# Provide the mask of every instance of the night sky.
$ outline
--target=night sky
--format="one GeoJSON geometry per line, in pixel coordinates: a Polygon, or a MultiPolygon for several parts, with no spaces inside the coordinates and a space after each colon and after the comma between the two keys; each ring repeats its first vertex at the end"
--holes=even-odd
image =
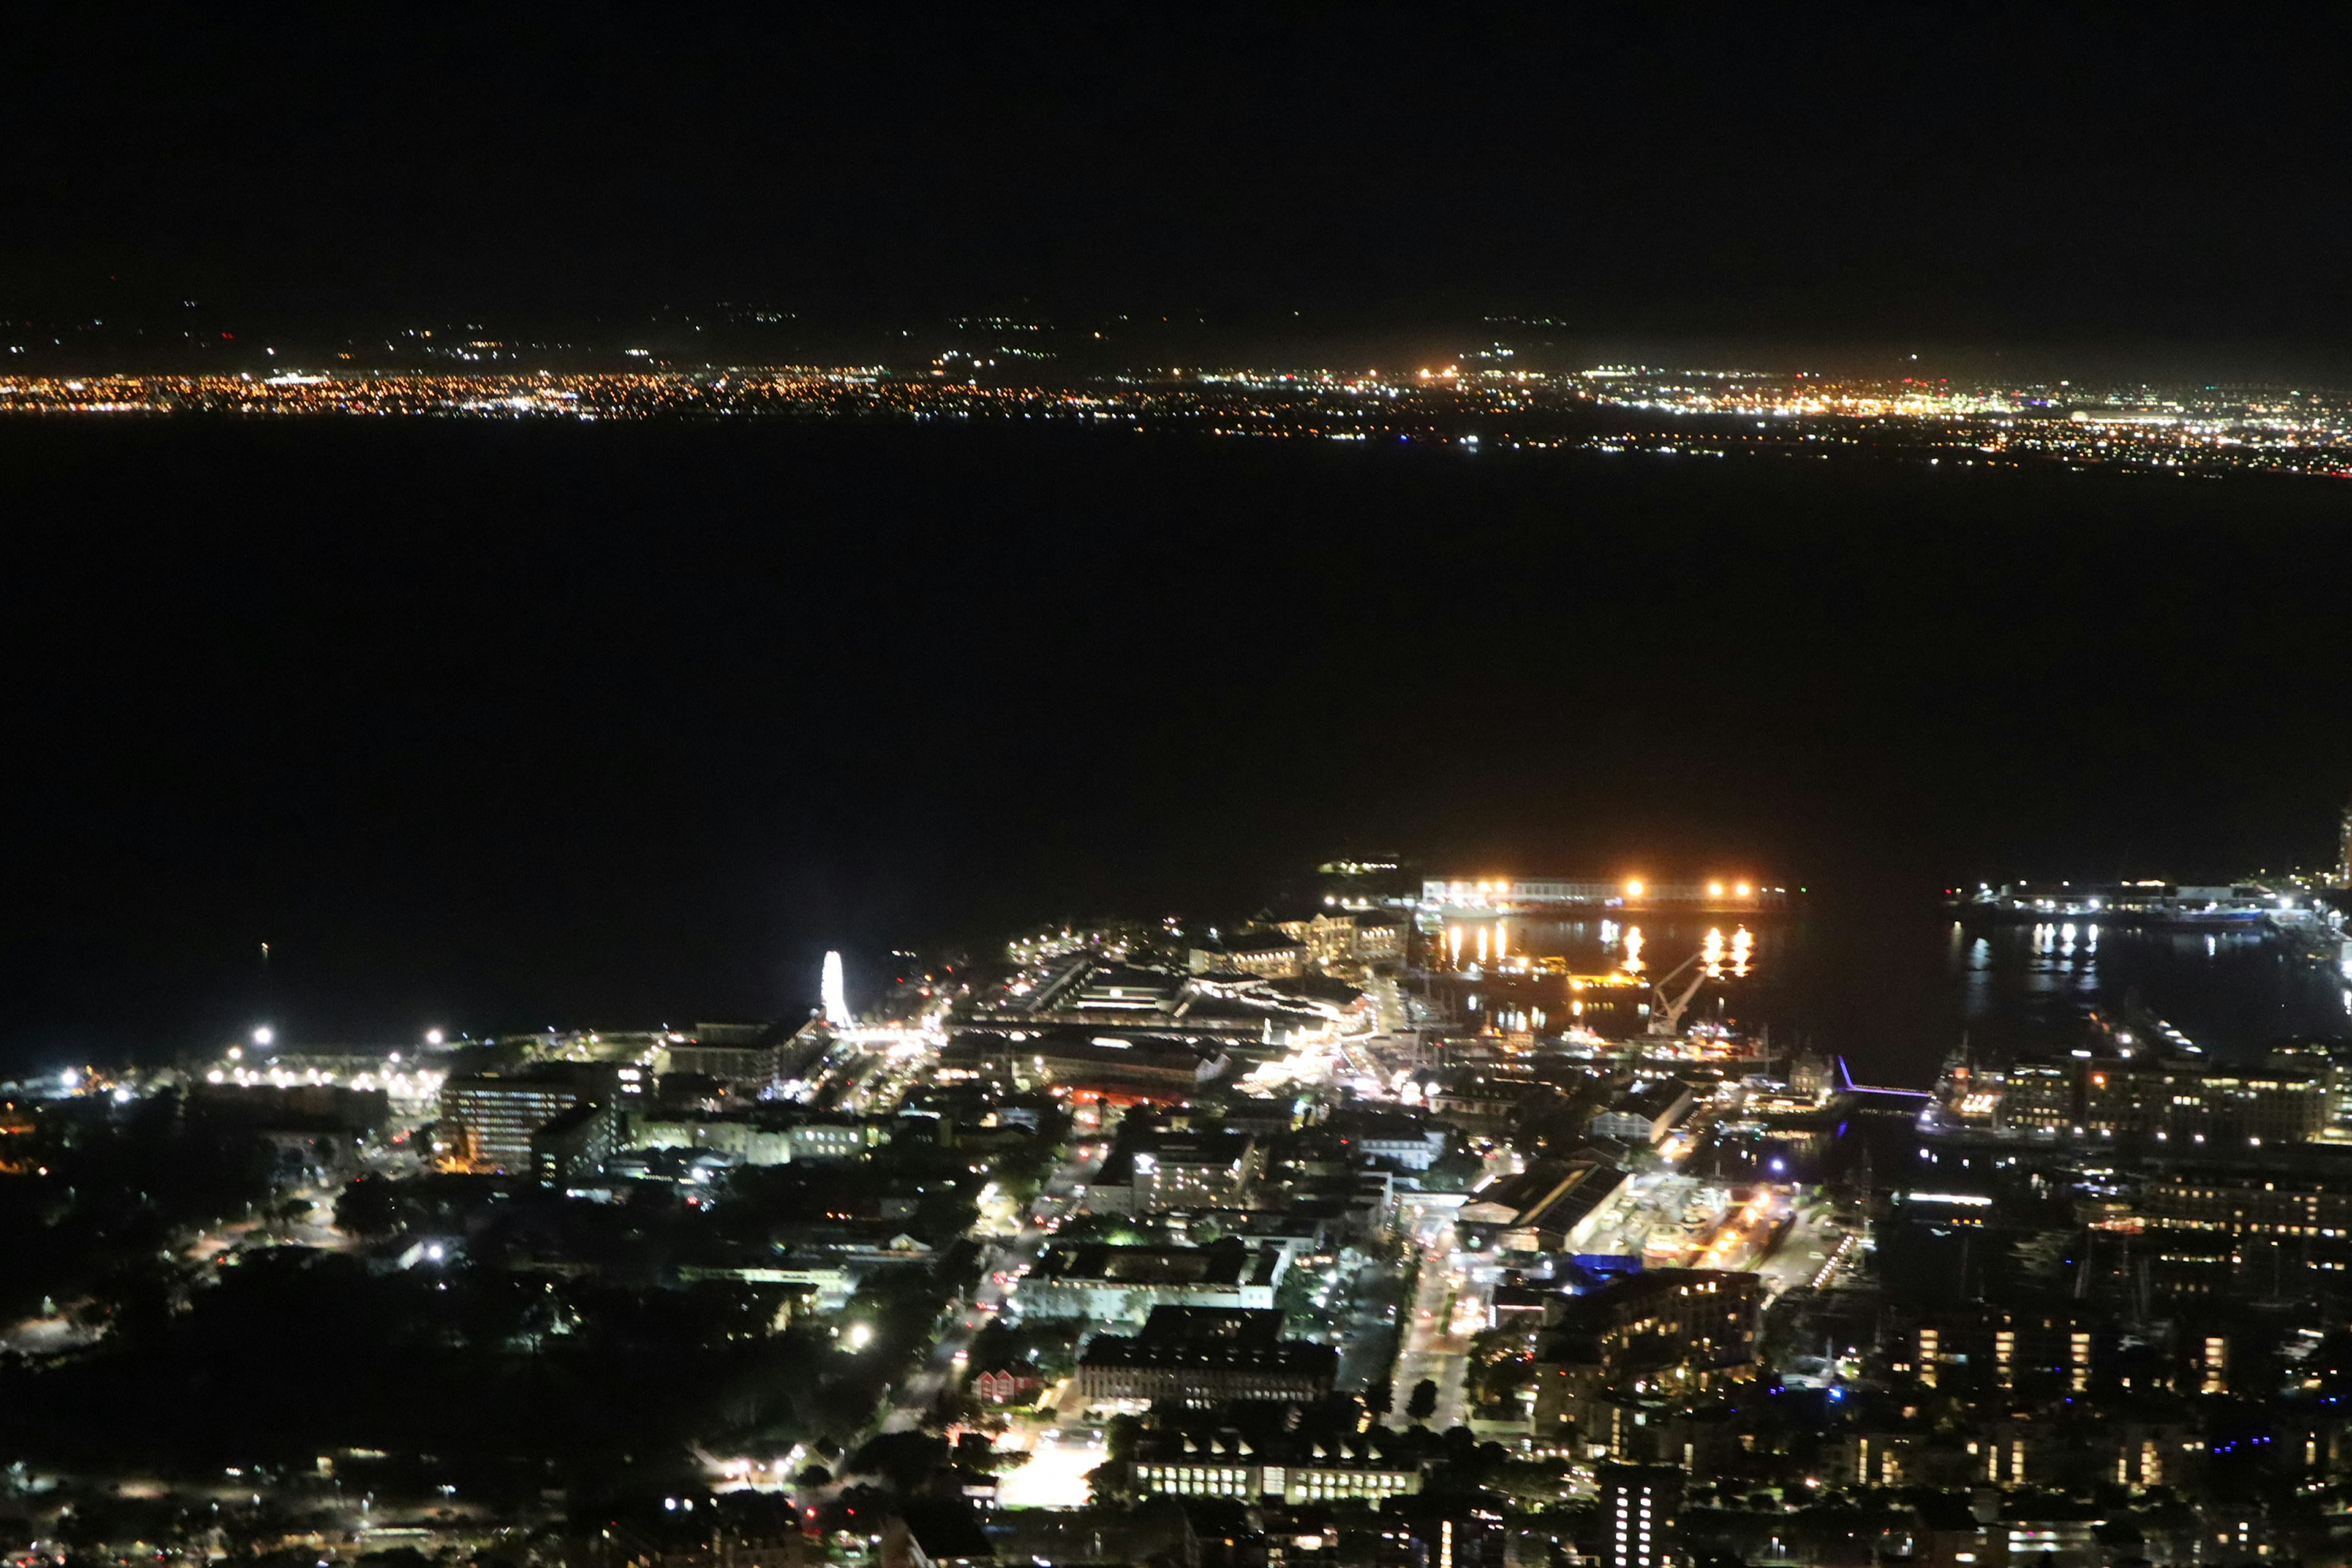
{"type": "Polygon", "coordinates": [[[1361,327],[1515,311],[1555,319],[1596,341],[2083,353],[2241,372],[2343,363],[2352,140],[2336,66],[2352,52],[2352,20],[2321,7],[2242,18],[2210,7],[1486,8],[1357,6],[1002,8],[758,7],[596,21],[587,7],[556,11],[57,6],[12,19],[0,184],[0,292],[32,303],[191,297],[279,319],[394,311],[616,309],[731,298],[857,311],[1155,310],[1361,327]]]}
{"type": "MultiPolygon", "coordinates": [[[[1738,860],[1877,909],[1973,876],[2212,875],[2325,854],[2352,774],[2352,700],[2339,638],[2352,548],[2336,485],[1843,468],[1689,473],[1657,461],[1244,450],[1188,438],[884,429],[22,421],[0,426],[0,658],[6,661],[0,1064],[206,1044],[266,1015],[294,1038],[406,1039],[422,1028],[640,1025],[782,1013],[808,1002],[819,953],[971,942],[1047,915],[1243,912],[1326,854],[1397,848],[1437,865],[1666,873],[1738,860]]],[[[839,8],[712,23],[667,12],[637,27],[360,7],[322,16],[58,9],[19,23],[0,63],[0,297],[30,312],[193,297],[280,321],[649,309],[726,298],[878,317],[1168,309],[1394,335],[1513,311],[1591,340],[2175,362],[2261,371],[2347,363],[2345,24],[2107,8],[2052,29],[2029,12],[1419,12],[1377,7],[944,14],[839,8]]]]}

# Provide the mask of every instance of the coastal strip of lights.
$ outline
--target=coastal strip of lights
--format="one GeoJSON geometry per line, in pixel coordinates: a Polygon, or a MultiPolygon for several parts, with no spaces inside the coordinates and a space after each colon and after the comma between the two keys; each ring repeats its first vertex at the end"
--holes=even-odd
{"type": "Polygon", "coordinates": [[[2012,387],[1609,366],[1569,374],[1446,366],[1396,372],[1192,370],[1126,374],[1066,386],[983,384],[866,366],[579,373],[292,372],[272,375],[116,375],[0,378],[0,414],[38,416],[328,416],[607,420],[783,418],[1066,423],[1179,431],[1221,437],[1441,446],[1470,453],[1553,450],[1682,457],[1874,458],[1958,466],[2110,468],[2195,474],[2243,471],[2352,477],[2352,395],[2290,388],[2210,387],[2185,393],[2135,387],[2092,392],[2065,383],[2012,387]]]}

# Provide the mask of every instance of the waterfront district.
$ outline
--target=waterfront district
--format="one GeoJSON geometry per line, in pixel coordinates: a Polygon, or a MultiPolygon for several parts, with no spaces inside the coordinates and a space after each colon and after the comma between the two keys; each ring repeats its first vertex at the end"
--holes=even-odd
{"type": "MultiPolygon", "coordinates": [[[[1732,876],[1688,883],[1428,877],[1372,860],[1327,864],[1309,905],[1224,925],[1115,921],[1031,931],[982,961],[899,959],[859,1012],[833,958],[808,1017],[333,1048],[280,1039],[270,1025],[169,1068],[72,1068],[10,1087],[0,1121],[0,1543],[11,1563],[241,1561],[396,1568],[461,1563],[762,1568],[824,1562],[1248,1564],[2105,1564],[2346,1561],[2352,1540],[2352,1046],[2312,1038],[2220,1060],[2136,998],[2050,1057],[1990,1062],[1958,1049],[1934,1091],[1874,1087],[1748,1016],[1759,931],[1801,915],[1803,890],[1732,876]],[[1544,920],[1597,924],[1615,961],[1583,973],[1528,944],[1544,920]],[[1706,930],[1689,952],[1643,934],[1706,930]]],[[[2257,929],[2298,961],[2344,971],[2345,873],[2226,886],[1955,889],[1956,921],[2177,923],[2257,929]]]]}

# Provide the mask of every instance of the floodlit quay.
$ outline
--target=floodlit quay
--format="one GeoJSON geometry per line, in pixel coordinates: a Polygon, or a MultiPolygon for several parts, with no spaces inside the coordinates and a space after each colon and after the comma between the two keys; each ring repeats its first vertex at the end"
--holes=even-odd
{"type": "Polygon", "coordinates": [[[270,375],[127,375],[0,379],[0,413],[111,415],[180,414],[605,419],[782,417],[1048,421],[1182,431],[1223,437],[1436,445],[1469,451],[1567,451],[1711,458],[1765,455],[1816,460],[1862,457],[1951,466],[2103,468],[2188,474],[2246,471],[2342,477],[2352,474],[2352,395],[2302,388],[2228,386],[2179,390],[1837,380],[1801,374],[1601,367],[1567,374],[1454,365],[1364,373],[1174,369],[1055,384],[1006,383],[992,360],[984,381],[975,366],[908,372],[876,367],[650,368],[630,373],[288,372],[270,375]]]}

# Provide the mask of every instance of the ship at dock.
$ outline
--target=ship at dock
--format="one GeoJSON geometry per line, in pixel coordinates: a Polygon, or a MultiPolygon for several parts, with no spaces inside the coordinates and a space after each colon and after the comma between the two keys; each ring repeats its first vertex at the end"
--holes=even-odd
{"type": "Polygon", "coordinates": [[[2343,889],[2313,888],[2308,879],[2295,879],[2284,888],[2259,883],[2187,885],[2154,882],[2100,884],[2017,884],[1979,888],[1973,895],[1952,891],[1946,901],[1961,924],[2054,927],[2070,940],[2080,926],[2095,942],[2100,928],[2243,934],[2271,942],[2303,963],[2337,970],[2352,981],[2352,931],[2347,931],[2347,910],[2352,895],[2343,889]]]}
{"type": "Polygon", "coordinates": [[[2309,910],[2313,900],[2305,894],[2276,890],[2258,883],[2197,885],[2149,880],[2115,883],[2020,882],[1950,893],[1947,903],[1963,922],[2017,924],[2074,921],[2126,928],[2263,931],[2271,928],[2274,915],[2309,910]]]}

